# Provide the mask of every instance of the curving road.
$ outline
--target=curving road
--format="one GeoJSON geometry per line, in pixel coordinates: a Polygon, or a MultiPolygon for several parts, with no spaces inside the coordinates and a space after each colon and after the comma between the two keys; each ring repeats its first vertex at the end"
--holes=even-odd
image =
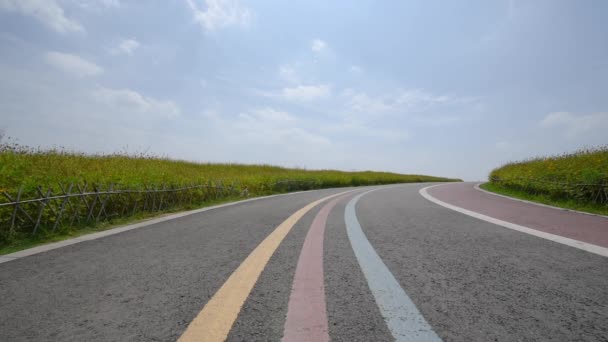
{"type": "Polygon", "coordinates": [[[476,190],[473,183],[456,183],[426,188],[432,184],[418,184],[323,190],[271,197],[193,213],[113,234],[52,249],[6,256],[0,259],[0,341],[395,341],[608,341],[608,218],[554,209],[508,199],[476,190]]]}

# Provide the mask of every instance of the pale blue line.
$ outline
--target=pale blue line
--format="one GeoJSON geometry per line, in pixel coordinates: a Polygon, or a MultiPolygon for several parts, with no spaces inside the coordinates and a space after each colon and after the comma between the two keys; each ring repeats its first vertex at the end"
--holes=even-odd
{"type": "Polygon", "coordinates": [[[370,289],[389,329],[396,341],[442,341],[433,330],[378,255],[363,232],[356,215],[355,207],[358,200],[365,194],[379,189],[375,189],[355,196],[347,205],[345,211],[345,221],[350,242],[360,266],[368,283],[370,289]]]}

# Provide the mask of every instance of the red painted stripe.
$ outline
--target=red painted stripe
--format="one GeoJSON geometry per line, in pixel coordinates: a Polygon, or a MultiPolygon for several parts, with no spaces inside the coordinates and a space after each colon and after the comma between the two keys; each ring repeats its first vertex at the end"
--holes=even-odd
{"type": "Polygon", "coordinates": [[[329,341],[324,284],[323,253],[324,234],[328,216],[333,207],[345,196],[334,199],[325,205],[315,217],[307,234],[300,254],[292,287],[282,342],[300,342],[316,341],[320,342],[329,341]]]}

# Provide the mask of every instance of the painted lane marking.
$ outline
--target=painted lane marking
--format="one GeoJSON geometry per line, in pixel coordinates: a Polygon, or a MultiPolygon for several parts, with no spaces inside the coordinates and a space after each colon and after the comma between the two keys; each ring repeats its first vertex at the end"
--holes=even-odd
{"type": "Polygon", "coordinates": [[[433,187],[442,185],[441,184],[422,188],[419,192],[423,197],[432,202],[441,206],[481,220],[497,225],[524,233],[576,248],[592,253],[606,257],[608,257],[608,248],[603,247],[572,239],[565,237],[545,232],[516,224],[491,217],[469,210],[444,202],[430,195],[427,190],[433,187]]]}
{"type": "Polygon", "coordinates": [[[356,190],[351,190],[328,196],[313,202],[298,210],[283,222],[259,244],[231,275],[222,286],[207,303],[200,312],[189,325],[178,341],[183,342],[206,341],[204,342],[225,341],[244,303],[269,260],[282,241],[292,228],[304,215],[318,204],[326,200],[351,192],[356,190]]]}
{"type": "Polygon", "coordinates": [[[357,195],[347,204],[345,212],[345,219],[348,237],[357,259],[367,281],[370,289],[389,329],[396,341],[441,341],[440,337],[435,333],[379,256],[365,235],[356,216],[356,204],[361,197],[377,189],[357,195]]]}
{"type": "Polygon", "coordinates": [[[324,236],[328,216],[337,203],[349,195],[344,195],[329,202],[321,209],[314,219],[306,236],[298,261],[292,287],[282,342],[304,342],[309,341],[324,342],[329,340],[324,282],[323,255],[324,236]]]}

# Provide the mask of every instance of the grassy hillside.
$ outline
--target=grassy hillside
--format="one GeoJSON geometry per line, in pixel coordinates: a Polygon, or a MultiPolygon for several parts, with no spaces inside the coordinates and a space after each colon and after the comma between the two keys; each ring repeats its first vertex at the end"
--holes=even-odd
{"type": "Polygon", "coordinates": [[[486,189],[514,196],[560,206],[604,214],[608,213],[608,145],[596,148],[582,149],[574,152],[555,156],[536,158],[524,161],[509,163],[492,171],[489,177],[490,182],[485,186],[486,189]]]}
{"type": "MultiPolygon", "coordinates": [[[[21,187],[23,199],[33,199],[50,190],[52,194],[61,194],[61,185],[66,189],[69,184],[88,185],[88,191],[95,189],[107,190],[111,183],[114,190],[170,189],[198,185],[202,187],[190,191],[160,194],[154,198],[138,193],[113,195],[104,207],[100,207],[103,197],[96,202],[97,207],[91,210],[74,198],[64,205],[66,213],[57,218],[61,205],[61,200],[56,200],[39,212],[40,203],[30,203],[24,206],[32,218],[20,212],[15,225],[11,230],[13,206],[0,206],[0,246],[32,238],[32,231],[36,230],[36,238],[48,239],[60,234],[96,225],[107,215],[110,221],[118,221],[138,213],[137,217],[163,212],[196,207],[240,198],[292,191],[338,187],[416,182],[457,181],[453,179],[420,175],[407,175],[384,172],[347,172],[331,170],[316,170],[294,169],[265,165],[215,164],[197,163],[143,155],[114,154],[106,155],[91,155],[60,150],[44,150],[5,144],[0,146],[0,194],[4,191],[14,199],[21,187]],[[74,217],[87,217],[78,227],[74,227],[74,217]],[[37,216],[41,215],[40,229],[34,229],[37,216]],[[164,204],[161,209],[154,207],[164,200],[164,204]],[[216,190],[219,185],[229,190],[216,190]]],[[[0,204],[8,202],[7,196],[1,195],[0,204]]]]}
{"type": "Polygon", "coordinates": [[[349,172],[330,170],[316,170],[294,169],[265,165],[217,164],[196,163],[142,155],[138,156],[121,154],[101,155],[91,155],[55,150],[36,150],[19,146],[10,148],[5,147],[0,150],[0,189],[15,192],[19,186],[23,186],[26,193],[38,186],[58,188],[58,183],[84,182],[106,184],[119,184],[123,188],[140,188],[144,185],[182,185],[212,181],[221,181],[225,183],[235,182],[241,187],[247,187],[252,194],[263,194],[269,191],[269,185],[278,181],[289,180],[314,183],[313,188],[320,188],[431,181],[455,181],[452,179],[419,175],[407,175],[384,172],[349,172]]]}

